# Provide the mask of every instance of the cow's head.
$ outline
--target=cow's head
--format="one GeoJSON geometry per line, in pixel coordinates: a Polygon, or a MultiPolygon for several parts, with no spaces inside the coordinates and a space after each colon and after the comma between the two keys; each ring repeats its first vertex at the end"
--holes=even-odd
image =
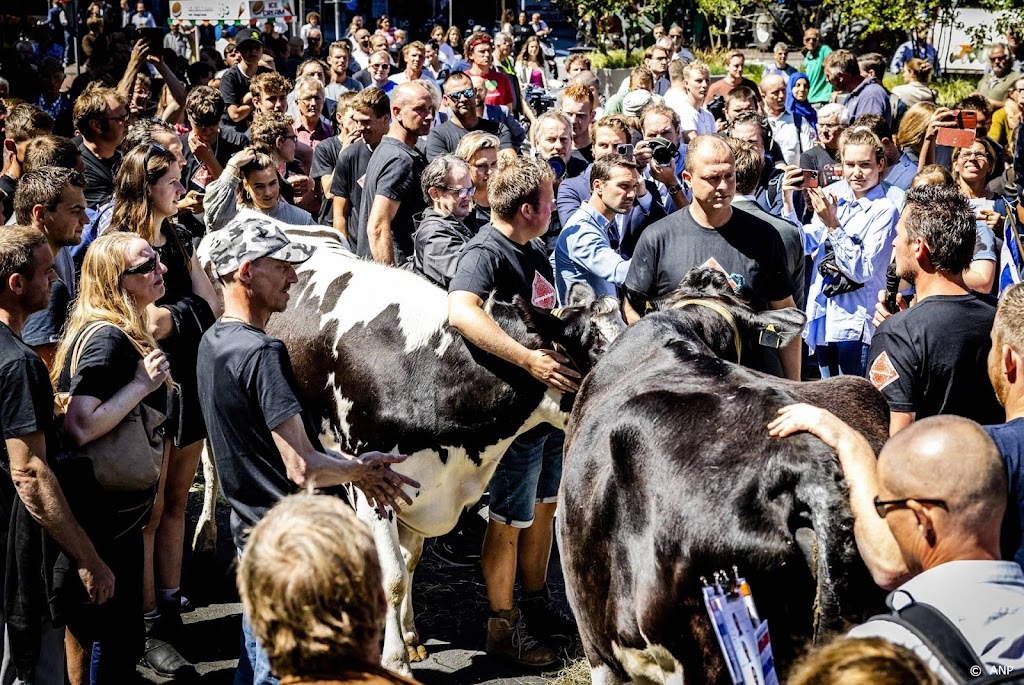
{"type": "Polygon", "coordinates": [[[512,303],[528,332],[537,337],[537,345],[527,345],[533,347],[552,347],[570,359],[574,367],[585,377],[600,357],[626,327],[620,313],[619,303],[615,298],[607,297],[597,298],[592,288],[585,284],[577,283],[572,285],[567,296],[567,306],[550,311],[539,309],[518,295],[512,303]]]}
{"type": "Polygon", "coordinates": [[[701,267],[690,270],[681,282],[679,288],[660,303],[659,310],[672,311],[674,316],[684,318],[686,328],[698,337],[718,357],[739,363],[746,362],[748,358],[759,359],[760,355],[751,355],[758,347],[781,348],[801,333],[805,320],[804,314],[795,308],[755,312],[735,295],[726,275],[716,269],[701,267]]]}

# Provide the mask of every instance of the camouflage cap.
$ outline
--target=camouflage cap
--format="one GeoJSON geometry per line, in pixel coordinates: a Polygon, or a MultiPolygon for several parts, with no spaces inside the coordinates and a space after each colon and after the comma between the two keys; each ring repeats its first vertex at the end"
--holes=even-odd
{"type": "Polygon", "coordinates": [[[297,264],[305,262],[312,256],[314,248],[309,245],[304,245],[291,242],[282,229],[272,221],[265,219],[248,216],[240,216],[227,224],[224,228],[209,234],[200,246],[199,253],[201,260],[210,262],[213,274],[219,277],[225,276],[239,269],[243,261],[254,261],[264,257],[268,257],[297,264]]]}

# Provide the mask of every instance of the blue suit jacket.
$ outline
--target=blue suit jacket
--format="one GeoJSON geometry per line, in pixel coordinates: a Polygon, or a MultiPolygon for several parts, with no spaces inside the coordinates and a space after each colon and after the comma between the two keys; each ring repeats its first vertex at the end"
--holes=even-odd
{"type": "MultiPolygon", "coordinates": [[[[652,202],[649,213],[645,213],[636,201],[625,217],[623,234],[620,241],[619,252],[626,259],[630,258],[641,234],[646,227],[667,216],[665,209],[660,203],[658,190],[653,181],[646,180],[648,192],[652,194],[652,202]]],[[[557,197],[557,210],[561,225],[566,226],[570,218],[581,205],[589,200],[591,195],[590,170],[589,165],[585,172],[575,177],[563,179],[559,186],[557,197]]]]}

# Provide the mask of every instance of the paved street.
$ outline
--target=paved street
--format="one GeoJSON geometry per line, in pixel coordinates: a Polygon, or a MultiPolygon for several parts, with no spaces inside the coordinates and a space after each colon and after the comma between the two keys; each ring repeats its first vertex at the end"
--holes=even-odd
{"type": "MultiPolygon", "coordinates": [[[[414,677],[426,685],[465,685],[476,684],[539,685],[552,682],[557,671],[524,675],[528,670],[489,657],[482,651],[487,610],[480,567],[454,568],[441,562],[429,551],[429,542],[415,578],[414,595],[418,626],[430,655],[424,663],[414,665],[414,677]]],[[[181,647],[184,655],[197,664],[203,685],[231,685],[237,661],[241,606],[233,582],[233,555],[226,503],[218,508],[218,544],[216,558],[204,557],[187,562],[183,584],[184,592],[199,607],[183,615],[188,641],[181,647]]],[[[193,525],[201,507],[202,485],[193,488],[189,503],[187,539],[191,540],[193,525]]],[[[564,603],[563,581],[557,559],[553,559],[550,584],[558,599],[564,603]]],[[[151,683],[171,682],[140,666],[139,672],[151,683]]],[[[576,644],[571,651],[577,656],[581,650],[576,644]]]]}

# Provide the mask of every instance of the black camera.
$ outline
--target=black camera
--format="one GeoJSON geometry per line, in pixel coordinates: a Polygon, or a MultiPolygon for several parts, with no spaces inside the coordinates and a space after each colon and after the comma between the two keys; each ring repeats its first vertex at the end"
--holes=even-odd
{"type": "Polygon", "coordinates": [[[526,88],[525,96],[528,103],[536,115],[540,115],[553,108],[556,103],[556,98],[542,88],[532,84],[528,84],[526,88]]]}
{"type": "Polygon", "coordinates": [[[675,160],[679,154],[678,148],[674,143],[664,138],[656,137],[644,140],[652,154],[652,158],[658,165],[663,166],[673,165],[675,160]]]}
{"type": "Polygon", "coordinates": [[[720,94],[714,96],[709,103],[705,106],[714,117],[716,121],[726,121],[727,119],[725,111],[726,107],[726,102],[724,97],[720,94]]]}

